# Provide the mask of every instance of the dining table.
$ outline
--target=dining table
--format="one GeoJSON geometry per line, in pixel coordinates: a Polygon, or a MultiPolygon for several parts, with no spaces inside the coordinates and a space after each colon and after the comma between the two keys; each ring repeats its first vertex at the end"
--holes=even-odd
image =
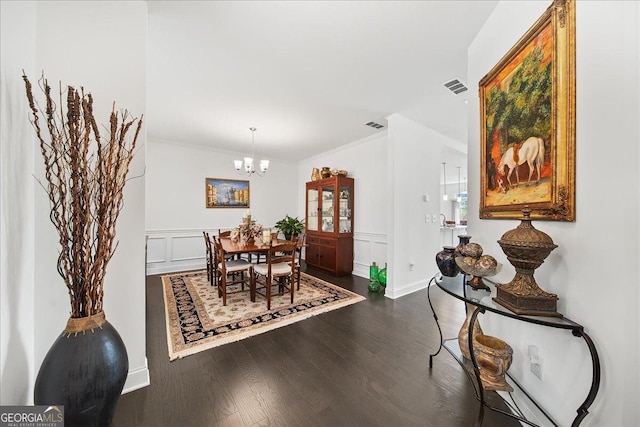
{"type": "MultiPolygon", "coordinates": [[[[268,244],[264,244],[261,239],[259,239],[253,242],[246,242],[234,241],[229,237],[220,237],[220,242],[225,253],[232,254],[239,254],[261,252],[266,253],[270,247],[268,244]]],[[[291,243],[291,241],[274,238],[272,241],[272,246],[276,247],[283,244],[291,243]]]]}
{"type": "MultiPolygon", "coordinates": [[[[249,254],[249,259],[251,263],[251,255],[258,254],[258,263],[260,259],[260,255],[264,255],[265,257],[270,247],[268,244],[264,244],[262,240],[258,239],[253,242],[247,242],[235,241],[228,236],[218,238],[225,254],[236,255],[249,254]]],[[[301,262],[302,249],[307,246],[304,239],[297,240],[298,264],[301,262]]],[[[271,243],[273,248],[285,244],[289,244],[293,242],[289,240],[279,239],[273,236],[271,243]]],[[[299,282],[299,266],[298,268],[298,284],[299,282]]]]}
{"type": "MultiPolygon", "coordinates": [[[[249,262],[251,262],[252,255],[257,255],[259,264],[260,261],[260,255],[262,255],[266,258],[266,254],[270,247],[268,244],[263,243],[262,239],[257,239],[252,242],[243,242],[231,239],[230,236],[219,237],[219,240],[225,254],[237,256],[244,254],[249,254],[249,262]]],[[[298,239],[297,241],[298,265],[301,263],[302,249],[306,247],[305,239],[298,239]]],[[[276,247],[285,244],[289,244],[293,242],[290,240],[279,239],[276,237],[272,237],[272,247],[276,247]]],[[[299,286],[300,268],[298,267],[298,276],[297,281],[299,286]]]]}

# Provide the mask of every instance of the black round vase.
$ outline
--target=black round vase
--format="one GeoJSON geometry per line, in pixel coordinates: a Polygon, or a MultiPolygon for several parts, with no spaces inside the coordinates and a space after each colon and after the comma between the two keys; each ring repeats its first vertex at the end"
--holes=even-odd
{"type": "Polygon", "coordinates": [[[436,263],[440,271],[444,276],[453,277],[457,276],[460,271],[458,266],[455,261],[455,246],[444,246],[442,250],[436,254],[436,263]]]}
{"type": "Polygon", "coordinates": [[[460,252],[462,247],[470,242],[470,240],[472,236],[468,235],[458,235],[459,240],[459,244],[456,247],[455,252],[456,256],[461,256],[460,252]]]}
{"type": "Polygon", "coordinates": [[[37,376],[34,389],[34,404],[39,405],[64,405],[65,426],[103,427],[110,426],[117,401],[121,394],[128,372],[128,357],[124,343],[115,328],[105,319],[104,311],[96,315],[85,318],[70,318],[64,331],[54,343],[45,357],[37,376]]]}

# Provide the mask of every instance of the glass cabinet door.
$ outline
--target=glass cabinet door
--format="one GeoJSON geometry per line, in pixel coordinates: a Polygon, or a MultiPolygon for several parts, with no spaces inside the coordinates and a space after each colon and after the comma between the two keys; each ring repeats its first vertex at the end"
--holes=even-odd
{"type": "Polygon", "coordinates": [[[318,219],[319,221],[318,212],[319,201],[318,196],[318,189],[308,189],[307,199],[308,203],[307,208],[307,229],[311,231],[318,231],[318,219]]]}
{"type": "Polygon", "coordinates": [[[323,232],[334,232],[335,217],[334,196],[334,186],[323,186],[322,189],[322,221],[321,228],[323,232]]]}
{"type": "Polygon", "coordinates": [[[339,192],[339,196],[338,201],[339,207],[338,211],[339,219],[339,233],[352,233],[352,201],[351,188],[348,186],[341,186],[339,192]]]}

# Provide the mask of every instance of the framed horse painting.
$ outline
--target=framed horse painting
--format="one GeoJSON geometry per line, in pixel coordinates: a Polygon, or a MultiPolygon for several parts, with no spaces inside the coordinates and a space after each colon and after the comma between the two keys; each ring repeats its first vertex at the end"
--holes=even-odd
{"type": "Polygon", "coordinates": [[[562,221],[575,221],[575,11],[574,0],[555,0],[538,20],[485,77],[480,82],[481,140],[481,188],[480,219],[519,219],[525,206],[531,210],[531,218],[562,221]]]}

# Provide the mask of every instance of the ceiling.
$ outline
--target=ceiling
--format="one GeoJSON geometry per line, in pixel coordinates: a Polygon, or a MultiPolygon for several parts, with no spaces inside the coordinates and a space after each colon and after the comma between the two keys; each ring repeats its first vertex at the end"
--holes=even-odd
{"type": "Polygon", "coordinates": [[[251,127],[255,127],[255,157],[298,161],[382,131],[365,125],[371,121],[386,125],[386,116],[397,113],[462,143],[466,143],[467,110],[465,100],[477,94],[477,82],[466,82],[467,48],[496,5],[498,1],[465,1],[192,1],[149,1],[146,128],[148,137],[185,144],[214,147],[222,151],[246,153],[251,151],[251,127]],[[466,84],[470,89],[456,96],[442,85],[456,77],[466,84]]]}

